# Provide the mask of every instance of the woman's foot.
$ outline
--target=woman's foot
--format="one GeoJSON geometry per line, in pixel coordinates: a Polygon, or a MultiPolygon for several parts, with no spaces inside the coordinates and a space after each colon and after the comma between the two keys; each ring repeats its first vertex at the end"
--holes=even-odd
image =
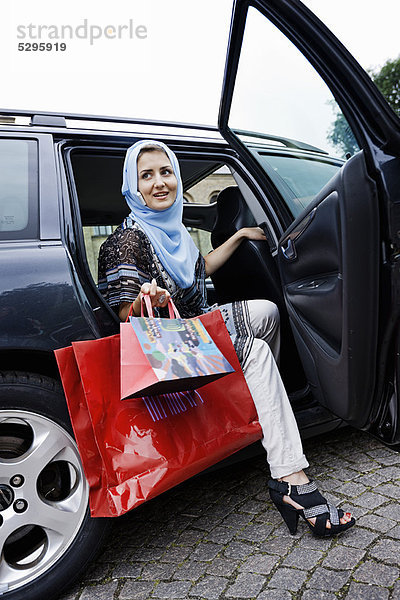
{"type": "MultiPolygon", "coordinates": [[[[283,496],[283,501],[298,510],[304,510],[304,507],[295,502],[288,496],[283,496]]],[[[352,520],[352,516],[350,512],[346,512],[340,519],[340,524],[344,525],[352,520]]],[[[316,522],[316,517],[311,518],[306,519],[314,526],[316,522]]],[[[328,518],[324,526],[328,529],[331,529],[331,524],[328,518]]]]}
{"type": "MultiPolygon", "coordinates": [[[[307,476],[304,471],[300,471],[287,476],[282,478],[278,481],[284,481],[292,484],[293,485],[304,485],[310,482],[309,478],[307,476]]],[[[283,496],[283,501],[298,510],[304,510],[304,507],[299,504],[293,500],[290,496],[283,496]]],[[[351,513],[347,512],[340,519],[340,524],[344,525],[351,521],[352,517],[351,513]]],[[[315,525],[316,517],[307,519],[313,525],[315,525]]],[[[331,524],[328,518],[325,527],[330,530],[331,524]]]]}
{"type": "Polygon", "coordinates": [[[304,519],[314,534],[323,537],[333,535],[344,531],[356,523],[349,512],[345,514],[342,510],[330,505],[318,490],[316,484],[308,479],[304,472],[300,471],[278,480],[270,480],[268,483],[271,499],[281,514],[292,534],[296,533],[299,516],[304,519]]]}

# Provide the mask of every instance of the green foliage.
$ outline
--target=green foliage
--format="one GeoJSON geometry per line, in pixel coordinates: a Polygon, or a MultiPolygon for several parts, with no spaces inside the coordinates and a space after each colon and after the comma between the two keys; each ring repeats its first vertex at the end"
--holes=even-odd
{"type": "Polygon", "coordinates": [[[383,66],[380,71],[376,73],[372,73],[372,78],[373,80],[397,115],[400,116],[400,56],[394,60],[388,60],[383,66]]]}
{"type": "MultiPolygon", "coordinates": [[[[370,76],[397,115],[400,116],[400,56],[396,59],[387,61],[380,70],[376,72],[370,71],[370,76]]],[[[351,155],[358,150],[358,146],[353,134],[343,114],[339,111],[335,105],[337,111],[332,127],[327,136],[331,143],[341,150],[344,156],[349,153],[351,155]]]]}
{"type": "Polygon", "coordinates": [[[359,150],[359,147],[352,131],[347,121],[342,113],[338,111],[334,122],[331,129],[328,133],[327,137],[334,146],[341,150],[343,157],[350,153],[352,155],[359,150]]]}

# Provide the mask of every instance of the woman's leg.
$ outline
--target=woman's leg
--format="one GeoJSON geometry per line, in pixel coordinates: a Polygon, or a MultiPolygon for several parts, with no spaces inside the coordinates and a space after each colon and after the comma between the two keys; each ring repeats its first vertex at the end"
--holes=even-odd
{"type": "MultiPolygon", "coordinates": [[[[257,409],[264,436],[262,442],[266,450],[272,477],[296,486],[303,486],[307,489],[309,480],[303,470],[308,464],[302,450],[302,446],[296,422],[281,378],[274,360],[278,360],[280,345],[279,322],[279,312],[276,305],[266,300],[253,300],[247,302],[247,308],[250,319],[250,327],[255,339],[251,350],[243,367],[243,371],[257,409]],[[272,398],[268,397],[263,386],[268,385],[272,398]],[[276,438],[277,434],[281,436],[282,444],[276,438]],[[266,352],[266,344],[270,347],[270,353],[266,352]],[[274,358],[270,357],[272,351],[274,358]]],[[[297,509],[304,508],[299,503],[294,501],[291,497],[284,495],[283,501],[297,509]]],[[[341,513],[338,523],[345,525],[351,522],[351,513],[341,513]]],[[[329,531],[332,527],[328,518],[324,526],[329,531]]],[[[315,527],[316,517],[309,519],[310,523],[315,527]]]]}
{"type": "Polygon", "coordinates": [[[271,349],[276,362],[279,366],[280,344],[280,317],[278,307],[273,302],[263,299],[251,300],[246,302],[250,321],[250,325],[253,336],[266,341],[271,349]]]}
{"type": "Polygon", "coordinates": [[[267,458],[273,478],[281,478],[301,471],[309,465],[303,453],[302,445],[296,421],[288,398],[270,347],[263,339],[254,338],[245,363],[242,367],[244,375],[255,404],[259,420],[263,433],[262,443],[267,453],[267,458]]]}
{"type": "Polygon", "coordinates": [[[303,453],[299,430],[277,366],[280,347],[279,313],[275,304],[266,300],[253,300],[220,306],[220,309],[241,363],[244,374],[255,404],[263,434],[262,443],[266,451],[271,473],[274,480],[269,482],[271,498],[280,511],[292,533],[296,531],[299,512],[306,508],[301,514],[306,518],[317,535],[325,535],[342,531],[355,524],[350,514],[329,506],[325,499],[318,491],[314,483],[310,482],[303,470],[309,465],[303,453]],[[315,518],[314,514],[321,515],[315,518]]]}
{"type": "Polygon", "coordinates": [[[245,378],[253,398],[263,432],[262,443],[266,451],[272,477],[278,478],[302,471],[308,464],[303,452],[297,425],[276,362],[279,357],[280,345],[279,312],[275,304],[267,300],[252,300],[219,306],[220,309],[240,360],[245,378]]]}

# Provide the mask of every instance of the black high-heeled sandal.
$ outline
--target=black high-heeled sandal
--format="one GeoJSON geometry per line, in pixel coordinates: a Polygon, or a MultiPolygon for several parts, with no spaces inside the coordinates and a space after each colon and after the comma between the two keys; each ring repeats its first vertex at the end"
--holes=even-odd
{"type": "Polygon", "coordinates": [[[268,486],[271,499],[280,513],[285,522],[288,527],[291,534],[295,534],[297,530],[299,516],[302,516],[312,532],[317,536],[322,537],[329,537],[345,531],[355,524],[355,518],[344,524],[339,523],[344,514],[343,510],[329,504],[319,491],[314,481],[310,481],[306,484],[300,485],[293,485],[287,482],[275,480],[269,480],[268,486]],[[283,496],[288,496],[295,502],[304,508],[297,509],[283,500],[283,496]],[[308,519],[316,517],[315,526],[308,519]],[[327,529],[326,524],[329,519],[331,527],[327,529]]]}

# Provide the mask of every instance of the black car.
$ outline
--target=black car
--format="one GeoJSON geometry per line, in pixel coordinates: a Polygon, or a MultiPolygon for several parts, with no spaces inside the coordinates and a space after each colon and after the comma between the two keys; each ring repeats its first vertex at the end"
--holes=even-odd
{"type": "Polygon", "coordinates": [[[96,259],[99,245],[128,212],[120,192],[123,157],[130,144],[143,137],[163,140],[176,152],[181,163],[185,192],[184,221],[203,250],[221,243],[239,227],[256,224],[263,227],[269,243],[246,241],[208,283],[209,300],[223,303],[237,299],[268,298],[277,303],[281,311],[283,344],[281,371],[304,438],[346,424],[369,431],[391,446],[400,443],[398,379],[399,375],[400,239],[400,123],[369,78],[333,35],[299,0],[236,0],[232,19],[218,127],[31,111],[0,110],[0,593],[5,600],[54,598],[81,574],[103,541],[107,522],[88,516],[88,488],[72,432],[53,352],[75,340],[103,337],[118,332],[118,321],[97,290],[96,259]],[[351,156],[334,157],[308,140],[308,133],[327,134],[319,128],[314,101],[321,101],[322,111],[328,110],[324,90],[332,92],[358,150],[351,156]],[[203,184],[205,203],[196,203],[195,192],[203,184]],[[272,54],[262,47],[267,39],[276,46],[272,54]],[[299,80],[299,64],[305,65],[299,80]],[[304,135],[290,135],[303,129],[304,135]]]}

